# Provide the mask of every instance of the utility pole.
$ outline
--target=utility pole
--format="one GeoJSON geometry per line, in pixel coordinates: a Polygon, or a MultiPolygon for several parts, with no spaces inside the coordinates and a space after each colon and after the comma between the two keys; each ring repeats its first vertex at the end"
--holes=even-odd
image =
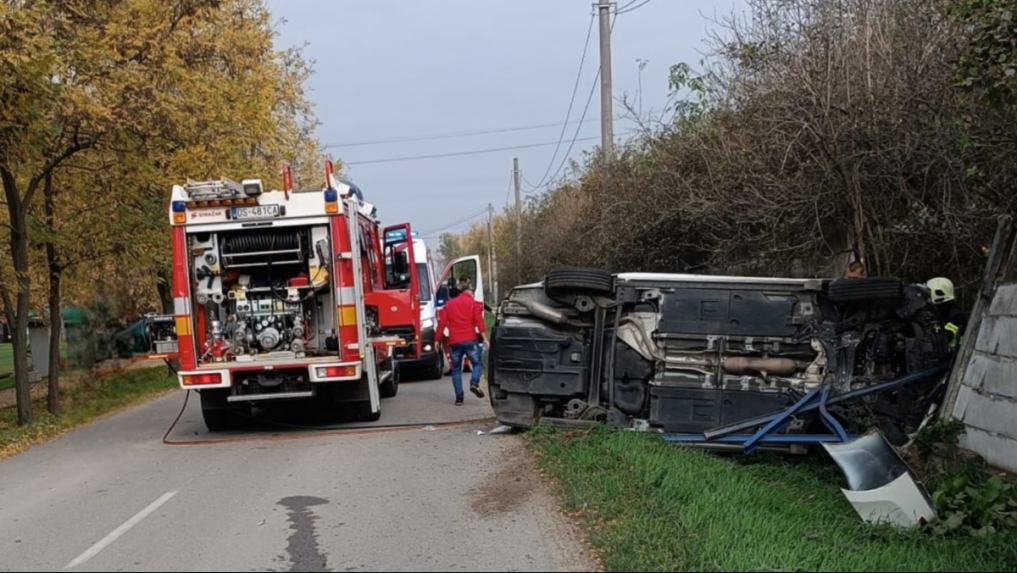
{"type": "Polygon", "coordinates": [[[514,157],[513,164],[513,173],[515,197],[516,223],[516,275],[517,273],[516,284],[518,285],[522,283],[521,271],[522,265],[522,240],[521,242],[522,226],[521,185],[521,172],[519,168],[519,159],[514,157]]]}
{"type": "Polygon", "coordinates": [[[610,20],[611,0],[599,0],[598,8],[599,12],[600,38],[601,113],[602,145],[601,168],[601,189],[600,216],[601,234],[604,235],[607,231],[608,226],[606,221],[610,182],[609,177],[610,160],[613,156],[613,105],[612,82],[611,45],[611,25],[610,20]]]}
{"type": "Polygon", "coordinates": [[[611,26],[610,22],[611,0],[599,0],[600,48],[601,104],[602,147],[605,154],[610,157],[613,151],[613,105],[612,82],[611,45],[611,26]]]}
{"type": "Polygon", "coordinates": [[[488,240],[489,244],[488,255],[488,265],[491,284],[491,293],[492,299],[490,305],[494,308],[498,301],[498,288],[497,273],[496,252],[494,243],[493,222],[493,204],[489,203],[488,215],[488,240]]]}

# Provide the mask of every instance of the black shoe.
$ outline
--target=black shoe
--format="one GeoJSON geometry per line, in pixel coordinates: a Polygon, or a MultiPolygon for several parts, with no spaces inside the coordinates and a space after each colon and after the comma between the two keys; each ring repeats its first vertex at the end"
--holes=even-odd
{"type": "Polygon", "coordinates": [[[479,398],[483,398],[484,397],[484,393],[482,389],[481,389],[478,384],[477,386],[471,386],[470,390],[473,393],[479,398]]]}
{"type": "Polygon", "coordinates": [[[456,406],[463,406],[463,400],[461,399],[457,399],[455,403],[456,406]]]}

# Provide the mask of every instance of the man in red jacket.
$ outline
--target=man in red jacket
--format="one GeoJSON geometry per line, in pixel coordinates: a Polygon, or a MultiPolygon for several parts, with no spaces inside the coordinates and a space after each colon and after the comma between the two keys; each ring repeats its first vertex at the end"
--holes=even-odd
{"type": "Polygon", "coordinates": [[[482,374],[482,365],[479,345],[477,341],[479,333],[485,345],[488,345],[483,305],[475,300],[473,286],[468,279],[462,279],[459,284],[460,294],[446,304],[439,316],[439,323],[436,331],[437,343],[445,342],[449,346],[452,364],[452,375],[457,407],[463,404],[464,394],[462,384],[462,366],[464,354],[470,361],[472,368],[470,389],[479,399],[485,396],[479,385],[482,374]],[[443,335],[447,327],[448,336],[443,335]]]}

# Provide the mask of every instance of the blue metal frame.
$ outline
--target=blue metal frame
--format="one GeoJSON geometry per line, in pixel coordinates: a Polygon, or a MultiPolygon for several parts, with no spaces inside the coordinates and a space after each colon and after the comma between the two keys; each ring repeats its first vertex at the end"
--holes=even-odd
{"type": "Polygon", "coordinates": [[[746,420],[727,426],[710,430],[700,434],[666,434],[662,436],[665,441],[679,443],[706,444],[741,445],[746,454],[752,454],[762,444],[799,445],[811,445],[823,443],[845,443],[858,438],[848,434],[840,423],[828,410],[828,406],[897,388],[919,380],[928,378],[949,369],[949,365],[944,365],[888,382],[830,397],[830,384],[813,389],[789,408],[777,413],[746,420]],[[816,409],[820,410],[820,418],[831,434],[781,434],[796,414],[808,412],[816,409]],[[753,434],[738,433],[763,425],[753,434]]]}
{"type": "MultiPolygon", "coordinates": [[[[769,434],[758,437],[757,445],[775,444],[782,445],[810,445],[824,443],[838,443],[842,441],[839,436],[831,434],[769,434]]],[[[662,436],[665,441],[679,443],[707,444],[742,445],[755,436],[748,434],[738,434],[725,436],[711,441],[701,434],[666,434],[662,436]]],[[[853,436],[848,436],[848,441],[856,438],[853,436]]],[[[745,453],[753,453],[748,451],[745,453]]]]}

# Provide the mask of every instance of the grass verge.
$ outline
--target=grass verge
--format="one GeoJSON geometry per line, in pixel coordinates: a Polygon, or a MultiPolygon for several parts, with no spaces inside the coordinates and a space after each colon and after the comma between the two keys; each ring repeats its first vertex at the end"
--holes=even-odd
{"type": "Polygon", "coordinates": [[[0,344],[0,375],[10,375],[4,378],[0,378],[0,391],[12,388],[14,388],[15,382],[13,375],[14,369],[13,348],[12,344],[0,344]]]}
{"type": "Polygon", "coordinates": [[[61,401],[64,415],[58,418],[51,415],[46,411],[45,399],[36,402],[36,423],[25,427],[17,427],[17,411],[13,408],[0,411],[0,460],[4,459],[57,437],[73,429],[147,401],[177,388],[176,378],[168,375],[165,367],[118,372],[102,376],[88,382],[70,386],[62,390],[61,401]]]}
{"type": "Polygon", "coordinates": [[[556,480],[568,511],[580,517],[588,527],[589,539],[607,571],[1014,571],[1017,566],[1017,534],[1000,534],[983,539],[942,537],[916,531],[902,532],[863,523],[838,489],[845,480],[835,466],[817,460],[789,461],[765,454],[723,457],[673,446],[649,435],[598,428],[578,436],[538,428],[528,434],[544,470],[556,480]]]}
{"type": "MultiPolygon", "coordinates": [[[[0,379],[0,391],[11,389],[15,387],[15,380],[13,376],[14,368],[13,345],[10,343],[0,344],[0,376],[9,375],[0,379]]],[[[66,343],[61,342],[60,350],[62,359],[66,360],[67,356],[67,352],[66,343]]]]}

